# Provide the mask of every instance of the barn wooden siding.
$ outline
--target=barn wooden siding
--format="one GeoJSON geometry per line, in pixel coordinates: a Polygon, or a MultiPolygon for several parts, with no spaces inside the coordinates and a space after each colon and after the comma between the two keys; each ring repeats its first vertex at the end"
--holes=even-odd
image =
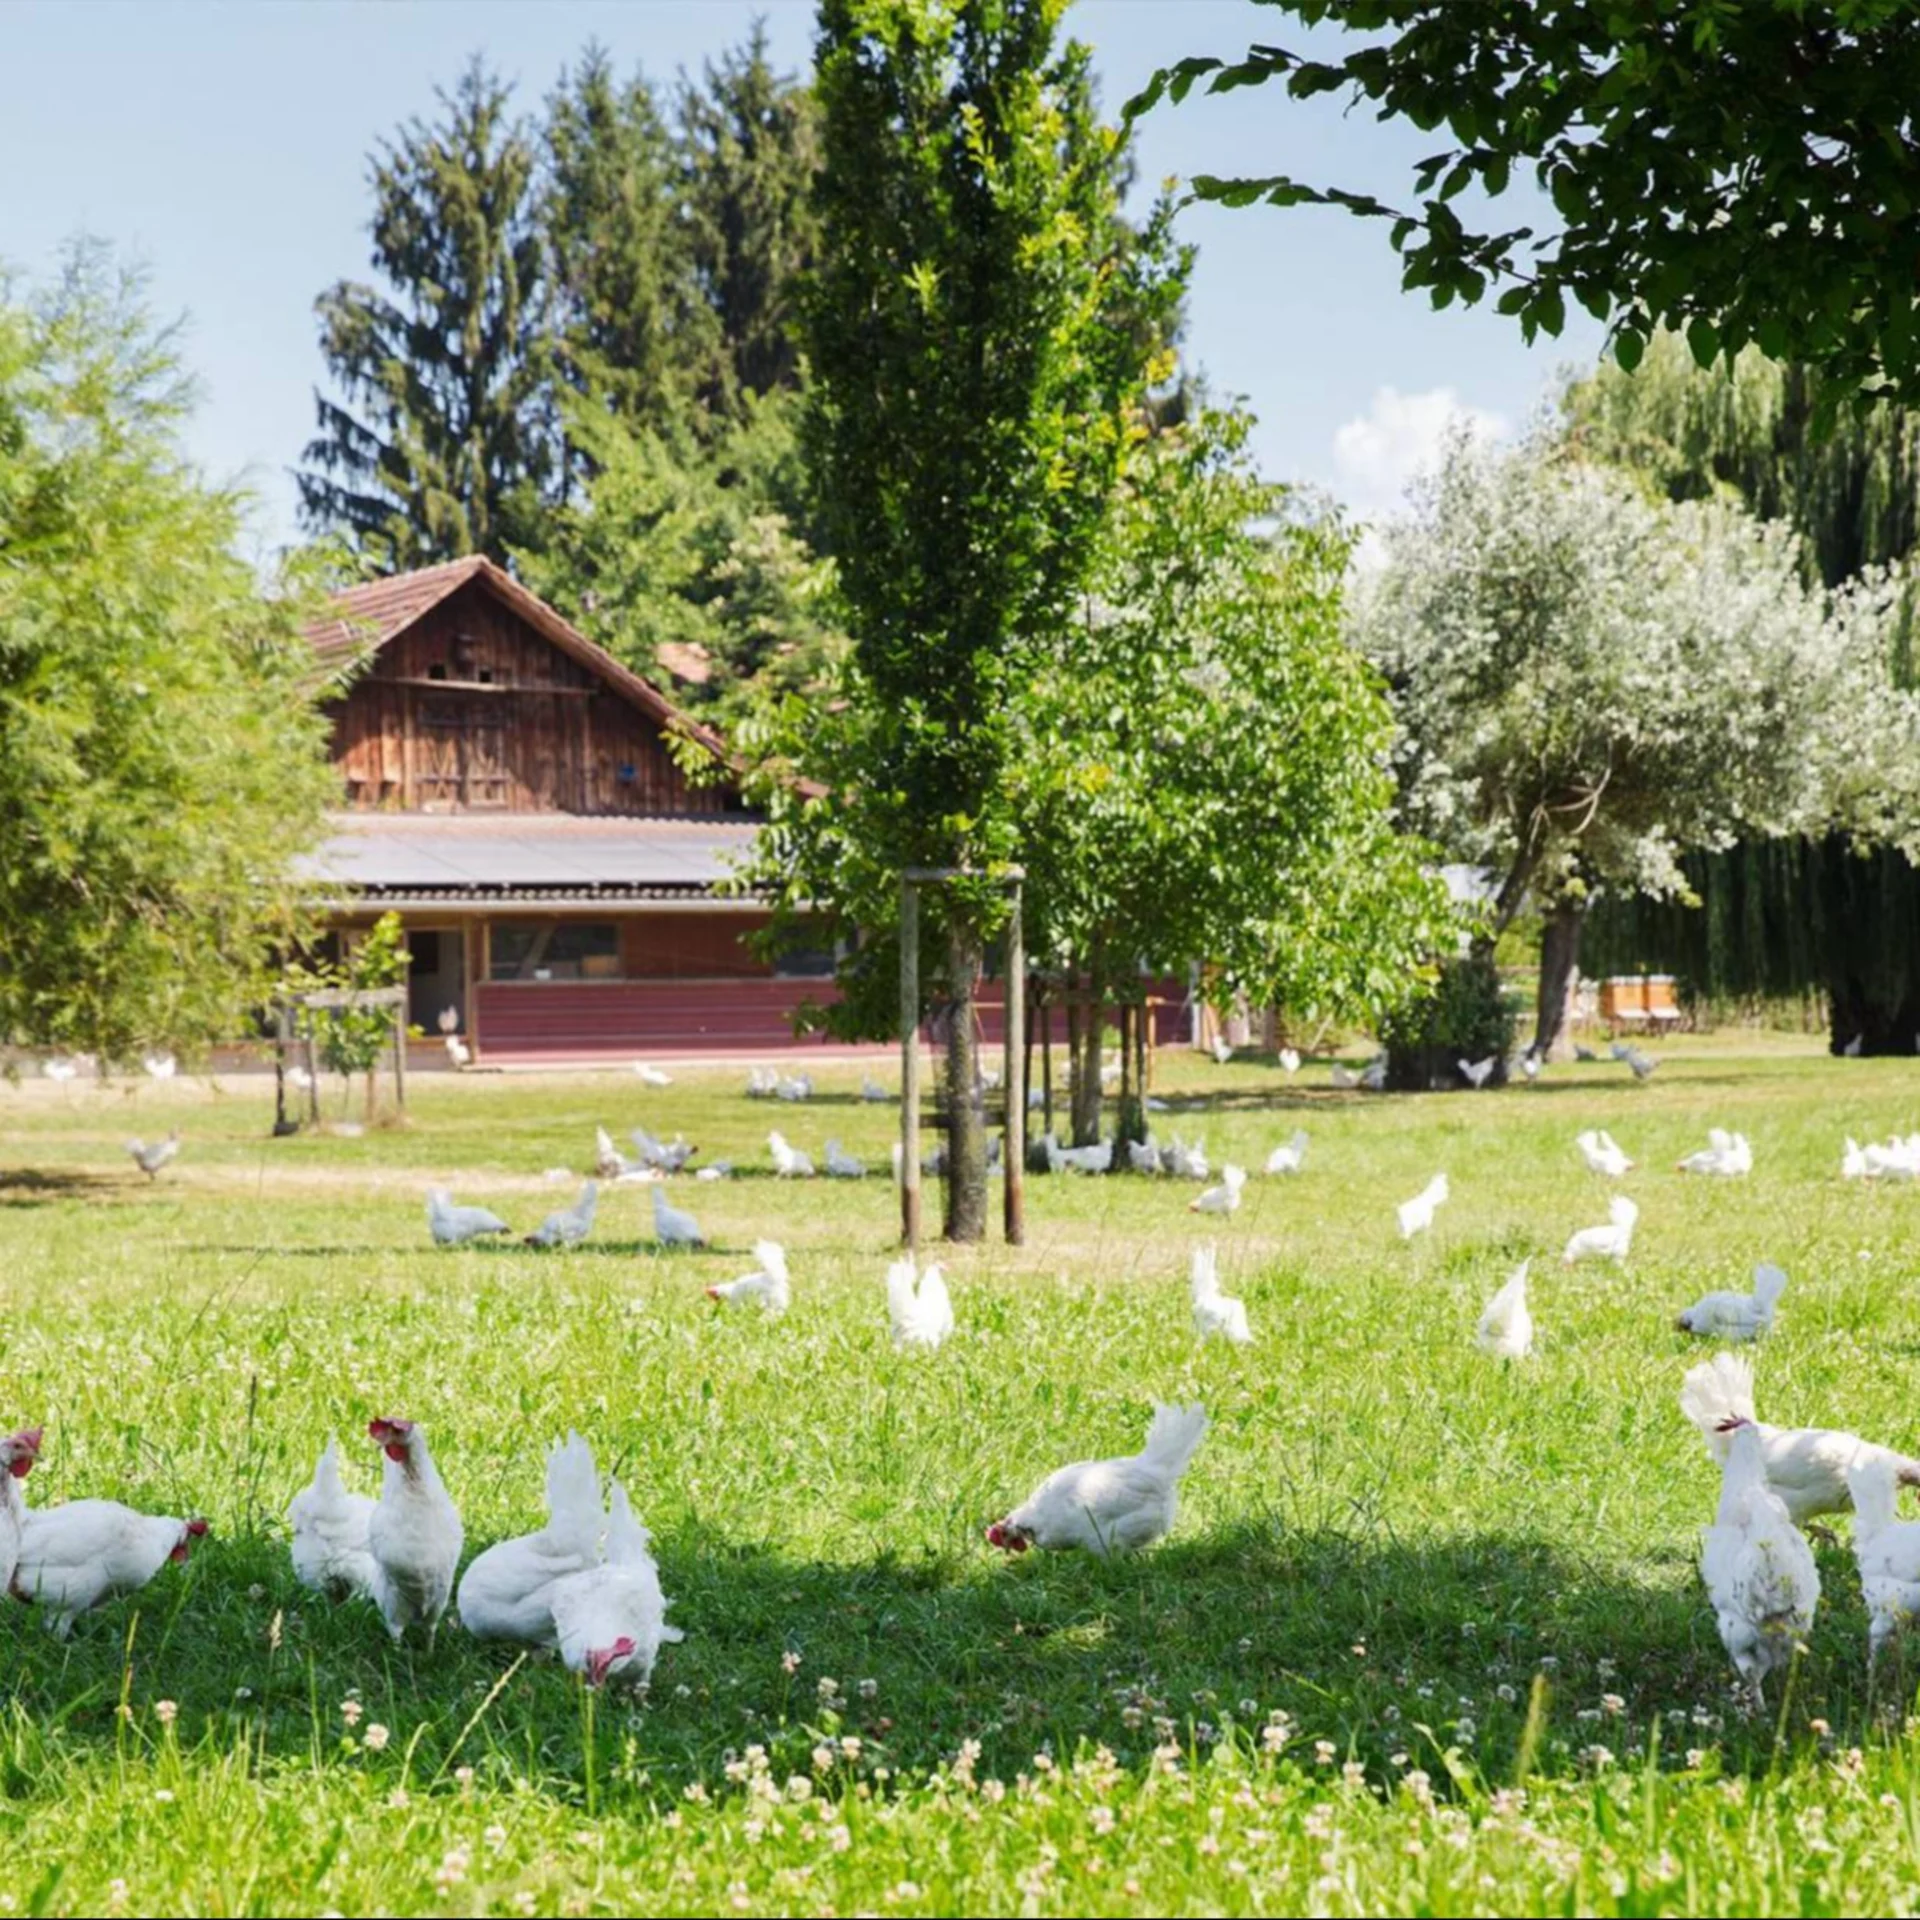
{"type": "Polygon", "coordinates": [[[414,811],[566,812],[607,815],[706,815],[727,812],[732,796],[727,786],[691,786],[666,750],[660,724],[545,639],[477,582],[465,586],[379,649],[368,670],[332,709],[334,762],[343,778],[348,808],[414,811]]]}

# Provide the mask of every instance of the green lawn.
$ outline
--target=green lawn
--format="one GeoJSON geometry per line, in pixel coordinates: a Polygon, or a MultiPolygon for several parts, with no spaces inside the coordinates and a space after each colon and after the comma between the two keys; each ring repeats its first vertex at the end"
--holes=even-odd
{"type": "Polygon", "coordinates": [[[1598,1065],[1498,1094],[1408,1098],[1332,1094],[1324,1070],[1168,1061],[1169,1123],[1254,1168],[1299,1123],[1313,1136],[1304,1177],[1254,1181],[1232,1220],[1189,1216],[1192,1186],[1127,1177],[1031,1181],[1030,1244],[950,1260],[959,1333],[937,1357],[896,1358],[884,1335],[891,1185],[776,1184],[761,1144],[774,1123],[819,1158],[829,1132],[883,1164],[894,1112],[853,1100],[858,1070],[827,1071],[811,1107],[748,1102],[731,1070],[650,1091],[631,1074],[416,1080],[408,1129],[272,1142],[262,1086],[0,1089],[0,1424],[46,1421],[36,1503],[100,1493],[213,1522],[202,1553],[56,1643],[23,1606],[0,1629],[0,1912],[1165,1912],[1912,1911],[1920,1907],[1920,1746],[1906,1728],[1920,1651],[1866,1694],[1865,1620],[1847,1547],[1820,1550],[1827,1598],[1786,1700],[1743,1716],[1692,1562],[1718,1477],[1674,1402],[1682,1370],[1709,1351],[1671,1330],[1674,1310],[1772,1257],[1793,1279],[1759,1366],[1762,1417],[1836,1423],[1919,1448],[1916,1191],[1842,1183],[1840,1140],[1920,1127],[1920,1062],[1829,1061],[1807,1042],[1678,1040],[1650,1086],[1598,1065]],[[369,1416],[421,1420],[476,1548],[539,1523],[543,1446],[576,1424],[634,1492],[686,1642],[665,1650],[644,1708],[447,1628],[434,1651],[394,1651],[370,1607],[327,1608],[293,1584],[281,1514],[332,1430],[360,1487],[376,1484],[369,1416]],[[1151,1398],[1199,1395],[1214,1415],[1171,1540],[1130,1562],[993,1554],[980,1533],[1057,1463],[1137,1446],[1151,1398]],[[595,1238],[574,1254],[429,1245],[420,1201],[431,1176],[531,1227],[556,1199],[544,1170],[590,1160],[594,1122],[681,1129],[752,1176],[672,1188],[717,1243],[703,1254],[655,1255],[643,1190],[606,1192],[595,1238]],[[1628,1269],[1557,1266],[1565,1235],[1606,1215],[1571,1137],[1603,1124],[1638,1158],[1639,1237],[1628,1269]],[[1194,1347],[1185,1303],[1187,1250],[1209,1237],[1254,1323],[1252,1348],[1194,1347]],[[1524,1253],[1536,1253],[1537,1357],[1505,1368],[1472,1350],[1479,1307],[1524,1253]],[[746,1271],[757,1236],[788,1244],[796,1299],[783,1323],[711,1306],[702,1286],[746,1271]],[[1670,1170],[1719,1121],[1753,1137],[1752,1179],[1708,1184],[1670,1170]],[[1391,1208],[1444,1168],[1455,1192],[1430,1239],[1402,1246],[1391,1208]],[[150,1188],[122,1144],[177,1124],[182,1158],[150,1188]]]}

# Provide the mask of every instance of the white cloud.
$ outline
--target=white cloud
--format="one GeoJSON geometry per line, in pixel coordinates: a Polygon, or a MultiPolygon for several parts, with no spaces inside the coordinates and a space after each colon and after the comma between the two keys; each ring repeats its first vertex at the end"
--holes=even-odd
{"type": "Polygon", "coordinates": [[[1472,434],[1498,440],[1509,432],[1509,422],[1499,414],[1463,403],[1455,389],[1445,386],[1407,395],[1390,385],[1376,388],[1368,412],[1338,427],[1332,443],[1338,495],[1355,518],[1373,522],[1390,516],[1401,507],[1408,484],[1436,463],[1447,432],[1456,421],[1464,424],[1472,434]]]}

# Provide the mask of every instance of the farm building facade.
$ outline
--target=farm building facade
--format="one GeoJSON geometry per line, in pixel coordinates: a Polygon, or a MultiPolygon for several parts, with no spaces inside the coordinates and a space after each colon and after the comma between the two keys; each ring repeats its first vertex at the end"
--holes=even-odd
{"type": "Polygon", "coordinates": [[[732,780],[691,781],[667,744],[676,731],[721,755],[720,741],[489,560],[475,557],[351,588],[309,636],[328,665],[366,658],[328,711],[343,803],[308,870],[347,895],[338,926],[349,934],[390,909],[401,916],[411,957],[409,1018],[432,1033],[451,1006],[476,1057],[503,1064],[675,1049],[758,1050],[792,1044],[792,1015],[802,1001],[831,998],[829,954],[801,955],[771,966],[746,943],[769,919],[762,903],[725,889],[737,860],[751,848],[758,824],[732,780]]]}

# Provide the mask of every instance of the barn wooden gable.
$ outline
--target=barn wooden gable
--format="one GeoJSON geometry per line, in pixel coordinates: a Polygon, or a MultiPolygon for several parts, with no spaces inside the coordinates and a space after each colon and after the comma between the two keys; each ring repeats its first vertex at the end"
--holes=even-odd
{"type": "Polygon", "coordinates": [[[688,732],[718,753],[719,741],[675,710],[654,688],[574,630],[557,614],[489,561],[472,559],[352,589],[339,597],[339,618],[313,630],[314,645],[324,658],[372,647],[370,661],[332,708],[333,752],[348,809],[441,813],[562,813],[603,816],[709,816],[741,812],[735,783],[692,784],[667,750],[668,729],[688,732]]]}

